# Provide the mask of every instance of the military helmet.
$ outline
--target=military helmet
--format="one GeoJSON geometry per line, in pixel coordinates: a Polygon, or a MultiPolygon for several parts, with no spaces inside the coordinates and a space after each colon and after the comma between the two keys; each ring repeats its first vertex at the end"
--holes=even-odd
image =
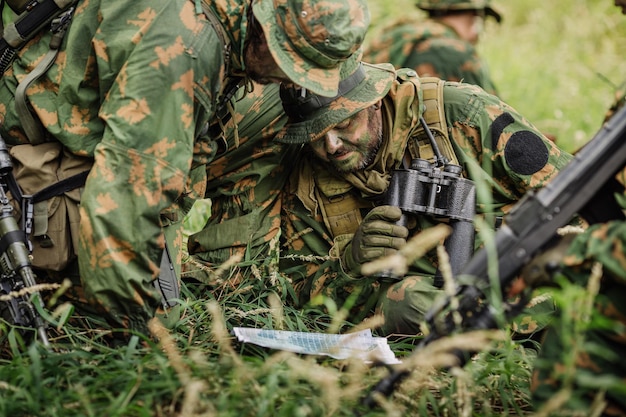
{"type": "Polygon", "coordinates": [[[361,46],[370,23],[370,17],[367,0],[253,0],[252,7],[254,16],[262,26],[270,52],[281,70],[295,83],[319,95],[330,97],[337,95],[341,64],[361,46]]]}
{"type": "Polygon", "coordinates": [[[502,18],[500,13],[493,8],[490,4],[490,0],[417,0],[417,8],[431,12],[463,11],[464,10],[484,10],[486,15],[494,17],[498,23],[502,18]]]}

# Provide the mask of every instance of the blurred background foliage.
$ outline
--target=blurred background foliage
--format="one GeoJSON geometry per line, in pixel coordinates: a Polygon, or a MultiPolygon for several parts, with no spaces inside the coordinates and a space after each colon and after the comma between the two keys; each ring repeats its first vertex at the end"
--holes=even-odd
{"type": "MultiPolygon", "coordinates": [[[[487,20],[484,33],[478,46],[479,52],[487,62],[502,99],[515,108],[542,131],[556,137],[558,145],[572,153],[589,140],[599,128],[619,86],[623,89],[626,75],[626,18],[611,0],[568,0],[556,1],[534,0],[496,0],[491,3],[504,16],[500,26],[492,19],[487,20]]],[[[401,16],[415,16],[416,24],[427,15],[416,8],[414,0],[369,0],[372,22],[366,43],[375,38],[385,26],[401,16]]]]}

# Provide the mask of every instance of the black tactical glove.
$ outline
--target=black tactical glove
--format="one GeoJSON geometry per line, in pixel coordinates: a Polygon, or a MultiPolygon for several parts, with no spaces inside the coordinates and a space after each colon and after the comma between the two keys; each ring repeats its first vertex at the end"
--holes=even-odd
{"type": "Polygon", "coordinates": [[[393,253],[405,245],[409,233],[406,227],[395,224],[402,217],[402,212],[399,207],[391,206],[378,206],[373,209],[367,214],[358,228],[352,240],[346,247],[344,252],[341,257],[341,261],[345,272],[355,277],[361,275],[361,267],[363,264],[393,253]]]}

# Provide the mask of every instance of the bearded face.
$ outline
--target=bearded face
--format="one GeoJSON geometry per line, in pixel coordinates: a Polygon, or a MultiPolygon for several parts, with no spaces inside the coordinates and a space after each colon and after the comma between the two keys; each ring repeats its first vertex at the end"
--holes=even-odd
{"type": "Polygon", "coordinates": [[[343,173],[361,170],[370,165],[374,160],[382,142],[383,134],[380,105],[375,105],[359,112],[350,118],[338,124],[325,135],[310,144],[314,152],[319,158],[328,162],[338,171],[343,173]]]}

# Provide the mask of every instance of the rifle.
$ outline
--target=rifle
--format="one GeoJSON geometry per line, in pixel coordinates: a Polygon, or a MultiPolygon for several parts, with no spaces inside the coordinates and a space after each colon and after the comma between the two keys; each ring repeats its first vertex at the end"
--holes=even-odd
{"type": "MultiPolygon", "coordinates": [[[[616,175],[626,164],[626,105],[610,119],[583,148],[576,153],[573,160],[549,183],[542,189],[528,192],[514,207],[506,217],[506,222],[495,234],[496,265],[502,300],[506,300],[506,292],[517,278],[522,268],[554,243],[557,230],[565,225],[578,215],[591,224],[625,219],[624,212],[615,200],[614,193],[624,193],[624,187],[616,179],[616,175]]],[[[458,330],[463,331],[498,328],[498,311],[486,301],[486,291],[490,286],[490,264],[492,252],[482,247],[466,264],[457,278],[458,283],[473,283],[458,285],[455,295],[434,306],[426,315],[425,319],[429,334],[417,345],[416,350],[422,349],[429,344],[458,330]],[[459,303],[452,312],[452,299],[459,303]],[[454,320],[453,315],[461,320],[454,320]]],[[[371,408],[377,403],[373,394],[391,395],[397,385],[411,373],[406,369],[393,370],[377,384],[361,403],[371,408]]],[[[520,312],[523,303],[504,311],[505,320],[509,320],[520,312]]],[[[467,352],[456,352],[461,367],[467,359],[467,352]]]]}
{"type": "Polygon", "coordinates": [[[17,184],[12,175],[12,161],[4,141],[0,136],[0,295],[4,296],[0,303],[0,314],[12,324],[24,327],[37,329],[38,334],[45,347],[49,346],[45,322],[37,310],[36,306],[43,306],[41,295],[36,289],[36,277],[33,271],[27,237],[23,230],[18,226],[17,221],[13,215],[13,209],[6,194],[6,190],[16,190],[17,184]]]}
{"type": "Polygon", "coordinates": [[[10,2],[9,6],[19,14],[15,22],[11,23],[4,29],[2,38],[0,38],[0,76],[2,76],[19,50],[45,26],[51,22],[72,4],[77,0],[27,0],[10,2]]]}

